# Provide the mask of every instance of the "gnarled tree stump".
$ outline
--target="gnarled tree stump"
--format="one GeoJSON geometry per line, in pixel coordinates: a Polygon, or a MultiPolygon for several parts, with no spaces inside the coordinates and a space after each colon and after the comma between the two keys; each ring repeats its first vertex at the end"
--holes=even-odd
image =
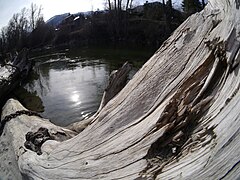
{"type": "MultiPolygon", "coordinates": [[[[239,141],[240,135],[240,78],[239,67],[240,53],[239,49],[240,19],[239,0],[209,0],[208,4],[202,12],[193,15],[186,20],[138,72],[130,82],[111,100],[100,111],[89,126],[79,134],[68,140],[61,142],[49,140],[44,143],[41,148],[43,154],[38,156],[36,152],[24,148],[25,134],[29,131],[35,131],[41,127],[57,132],[62,130],[66,135],[67,130],[35,118],[30,118],[23,115],[13,119],[5,125],[5,134],[11,137],[12,145],[16,154],[19,169],[24,176],[35,179],[133,179],[137,178],[160,179],[238,179],[240,172],[240,145],[239,141]]],[[[10,100],[3,110],[3,117],[22,108],[17,101],[10,100]]]]}

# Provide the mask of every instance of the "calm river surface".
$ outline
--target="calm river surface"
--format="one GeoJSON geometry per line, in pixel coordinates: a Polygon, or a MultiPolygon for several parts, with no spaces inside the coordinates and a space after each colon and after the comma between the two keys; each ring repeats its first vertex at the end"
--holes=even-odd
{"type": "Polygon", "coordinates": [[[91,115],[96,112],[99,106],[103,92],[108,82],[108,78],[111,71],[118,68],[126,61],[132,63],[134,67],[130,76],[132,76],[152,54],[152,52],[143,51],[103,49],[83,49],[79,50],[73,50],[42,55],[34,58],[35,66],[27,82],[14,92],[14,95],[29,109],[40,112],[42,116],[49,119],[54,123],[58,125],[65,126],[69,124],[83,119],[91,115]]]}

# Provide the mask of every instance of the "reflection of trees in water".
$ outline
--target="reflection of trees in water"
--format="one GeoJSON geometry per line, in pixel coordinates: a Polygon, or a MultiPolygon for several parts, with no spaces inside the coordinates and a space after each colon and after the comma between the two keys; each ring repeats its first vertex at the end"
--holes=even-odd
{"type": "Polygon", "coordinates": [[[104,63],[100,64],[95,64],[91,67],[92,69],[92,71],[91,71],[93,75],[93,77],[95,80],[96,81],[92,82],[96,88],[96,93],[98,101],[100,102],[105,88],[106,88],[109,80],[109,78],[108,78],[110,73],[109,72],[109,65],[104,63]],[[103,77],[98,77],[98,72],[104,72],[103,77]],[[100,78],[102,79],[99,79],[100,78]]]}
{"type": "Polygon", "coordinates": [[[32,71],[30,79],[28,85],[28,90],[32,92],[37,91],[38,93],[38,95],[44,96],[50,91],[49,84],[49,71],[50,69],[49,64],[44,64],[36,63],[36,64],[33,71],[32,71]]]}
{"type": "Polygon", "coordinates": [[[22,87],[18,88],[14,93],[14,94],[21,103],[27,108],[31,110],[39,112],[43,112],[44,110],[44,106],[42,101],[40,97],[38,96],[36,91],[29,91],[26,89],[22,87]]]}
{"type": "Polygon", "coordinates": [[[49,64],[47,64],[43,66],[42,67],[41,69],[41,65],[37,66],[36,70],[39,76],[38,80],[39,86],[39,88],[41,96],[45,96],[47,93],[48,92],[50,91],[49,84],[49,72],[50,68],[49,64]]]}
{"type": "Polygon", "coordinates": [[[30,75],[28,83],[26,87],[28,90],[32,92],[37,91],[37,94],[43,97],[44,96],[48,93],[50,89],[49,88],[49,65],[45,65],[38,63],[36,63],[33,70],[30,75]]]}

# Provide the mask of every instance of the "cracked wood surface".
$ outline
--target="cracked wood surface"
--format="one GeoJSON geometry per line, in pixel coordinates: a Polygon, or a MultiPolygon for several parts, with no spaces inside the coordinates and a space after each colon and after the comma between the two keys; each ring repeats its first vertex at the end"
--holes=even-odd
{"type": "MultiPolygon", "coordinates": [[[[161,47],[118,94],[104,106],[100,112],[95,116],[91,124],[75,137],[74,132],[54,125],[39,118],[27,117],[23,115],[16,118],[7,123],[4,130],[7,135],[12,136],[12,143],[20,171],[26,177],[37,179],[133,179],[137,178],[160,179],[239,179],[240,169],[239,163],[240,155],[240,145],[238,141],[240,137],[240,96],[239,49],[240,21],[239,0],[209,0],[208,4],[202,12],[194,14],[185,21],[161,47]],[[28,131],[36,131],[41,126],[55,132],[60,131],[68,134],[72,138],[62,142],[49,140],[44,143],[41,149],[44,154],[40,155],[23,147],[25,135],[28,131]]],[[[7,115],[23,108],[16,100],[9,100],[3,109],[2,119],[7,115]]]]}

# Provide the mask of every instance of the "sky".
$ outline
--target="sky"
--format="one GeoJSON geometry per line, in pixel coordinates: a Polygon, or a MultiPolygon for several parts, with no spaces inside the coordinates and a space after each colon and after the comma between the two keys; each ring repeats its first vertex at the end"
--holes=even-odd
{"type": "MultiPolygon", "coordinates": [[[[43,9],[44,20],[46,21],[55,15],[66,13],[72,13],[83,12],[100,9],[104,9],[104,2],[107,0],[0,0],[0,29],[8,24],[9,21],[15,12],[16,13],[21,12],[21,11],[24,7],[29,8],[30,8],[32,2],[33,3],[39,6],[41,5],[43,9]]],[[[139,4],[143,4],[147,0],[135,0],[136,3],[138,1],[139,4]]],[[[180,0],[173,0],[173,3],[178,4],[180,0]]],[[[155,0],[148,0],[148,2],[157,1],[155,0]]]]}

